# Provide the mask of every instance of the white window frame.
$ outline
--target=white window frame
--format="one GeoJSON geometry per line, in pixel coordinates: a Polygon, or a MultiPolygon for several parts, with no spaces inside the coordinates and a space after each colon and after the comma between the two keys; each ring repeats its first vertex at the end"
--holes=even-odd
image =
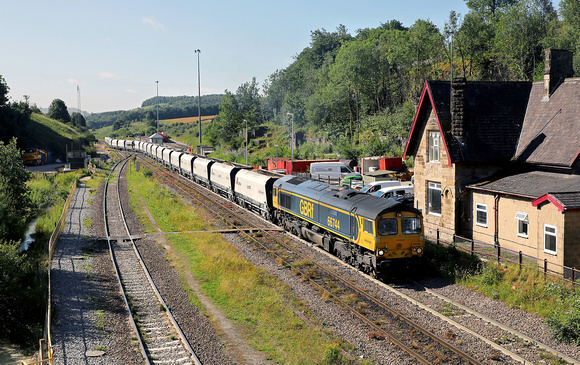
{"type": "Polygon", "coordinates": [[[440,162],[440,135],[439,131],[429,131],[428,134],[428,152],[429,162],[440,162]]]}
{"type": "Polygon", "coordinates": [[[529,226],[528,213],[520,211],[518,211],[515,217],[515,218],[517,222],[517,236],[520,237],[528,239],[529,230],[529,226]],[[522,228],[525,223],[526,228],[526,232],[524,233],[522,229],[522,228]]]}
{"type": "Polygon", "coordinates": [[[544,224],[544,253],[547,253],[552,255],[556,255],[557,253],[557,227],[552,225],[546,224],[544,224]],[[555,248],[554,250],[548,249],[546,247],[546,236],[550,236],[554,237],[555,241],[555,248]],[[553,229],[553,232],[548,232],[547,229],[553,229]]]}
{"type": "MultiPolygon", "coordinates": [[[[428,192],[427,190],[428,198],[428,214],[430,214],[436,216],[441,217],[441,213],[434,212],[432,211],[431,192],[433,190],[438,190],[439,192],[439,196],[441,196],[441,183],[433,182],[428,182],[428,192]]],[[[441,199],[439,200],[440,206],[440,211],[442,211],[442,204],[441,199]]]]}
{"type": "Polygon", "coordinates": [[[476,214],[475,221],[477,226],[479,226],[487,228],[487,220],[488,222],[487,216],[488,218],[487,211],[487,204],[477,203],[476,204],[476,214]],[[479,222],[478,215],[479,212],[483,212],[485,215],[485,222],[479,222]]]}

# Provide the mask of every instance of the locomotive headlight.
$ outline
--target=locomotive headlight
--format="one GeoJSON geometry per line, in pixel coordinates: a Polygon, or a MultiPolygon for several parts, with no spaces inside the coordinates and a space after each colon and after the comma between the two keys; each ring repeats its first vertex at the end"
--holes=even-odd
{"type": "Polygon", "coordinates": [[[421,254],[422,252],[422,248],[417,248],[416,250],[417,254],[421,254]]]}
{"type": "Polygon", "coordinates": [[[383,251],[385,250],[379,250],[378,253],[379,256],[383,256],[385,252],[383,251]]]}

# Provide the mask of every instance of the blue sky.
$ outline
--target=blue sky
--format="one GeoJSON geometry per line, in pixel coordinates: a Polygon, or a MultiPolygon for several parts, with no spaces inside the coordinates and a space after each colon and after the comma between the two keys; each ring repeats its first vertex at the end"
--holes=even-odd
{"type": "Polygon", "coordinates": [[[238,1],[210,0],[202,2],[195,0],[136,1],[118,0],[0,0],[0,30],[3,40],[0,46],[0,72],[10,88],[10,97],[15,101],[25,100],[23,95],[29,95],[31,103],[46,109],[55,98],[61,98],[68,107],[77,107],[77,85],[80,90],[82,110],[96,112],[133,109],[140,106],[142,101],[157,94],[155,81],[159,81],[159,96],[198,95],[196,48],[200,50],[201,95],[223,93],[226,89],[235,92],[239,86],[255,77],[260,86],[276,70],[286,68],[297,54],[310,44],[311,31],[323,28],[332,33],[342,23],[353,36],[359,28],[374,28],[395,18],[408,27],[418,19],[428,19],[441,29],[453,10],[463,15],[468,12],[464,0],[349,0],[238,1]]]}

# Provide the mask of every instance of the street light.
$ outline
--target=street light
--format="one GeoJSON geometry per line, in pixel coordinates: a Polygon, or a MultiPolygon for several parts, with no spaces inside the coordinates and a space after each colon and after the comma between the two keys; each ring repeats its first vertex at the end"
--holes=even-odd
{"type": "Polygon", "coordinates": [[[158,85],[158,81],[155,81],[155,82],[157,86],[157,95],[156,99],[157,107],[156,106],[157,112],[157,133],[159,133],[159,98],[158,85]]]}
{"type": "Polygon", "coordinates": [[[278,149],[278,145],[275,145],[276,149],[276,155],[275,155],[276,157],[275,162],[276,160],[276,165],[275,169],[278,169],[278,152],[277,154],[278,149]]]}
{"type": "Polygon", "coordinates": [[[292,175],[293,168],[294,150],[294,115],[295,114],[287,112],[287,116],[292,116],[292,122],[291,141],[291,168],[290,172],[292,175]]]}
{"type": "Polygon", "coordinates": [[[248,166],[248,129],[247,120],[244,119],[245,124],[246,128],[245,138],[246,148],[246,153],[245,151],[246,157],[246,166],[248,166]]]}
{"type": "Polygon", "coordinates": [[[199,54],[202,52],[198,49],[197,49],[193,52],[197,53],[198,57],[198,107],[199,127],[199,142],[200,148],[201,150],[202,140],[201,117],[201,112],[200,87],[200,71],[199,54]]]}

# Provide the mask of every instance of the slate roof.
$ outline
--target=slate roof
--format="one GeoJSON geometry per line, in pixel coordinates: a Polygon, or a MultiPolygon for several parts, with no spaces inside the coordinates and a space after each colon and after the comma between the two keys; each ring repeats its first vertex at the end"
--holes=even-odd
{"type": "Polygon", "coordinates": [[[517,160],[529,163],[572,168],[579,158],[580,154],[580,78],[567,79],[555,89],[549,99],[544,99],[543,90],[543,82],[538,82],[533,84],[525,118],[515,156],[517,160]]]}
{"type": "Polygon", "coordinates": [[[561,205],[567,209],[580,209],[580,192],[570,192],[566,193],[550,193],[561,205]]]}
{"type": "Polygon", "coordinates": [[[451,83],[447,81],[427,81],[413,125],[406,150],[404,155],[412,155],[416,153],[423,128],[429,116],[427,112],[430,105],[433,105],[443,138],[452,163],[461,162],[504,162],[509,161],[513,158],[521,131],[532,86],[532,82],[490,82],[468,81],[466,88],[466,104],[464,112],[465,143],[460,143],[451,133],[451,122],[450,103],[451,83]]]}
{"type": "Polygon", "coordinates": [[[536,199],[548,194],[556,195],[560,194],[564,200],[570,201],[570,204],[575,204],[569,199],[574,199],[575,195],[580,195],[580,175],[569,174],[541,171],[529,171],[517,173],[488,182],[484,182],[468,186],[469,189],[498,193],[503,193],[527,198],[536,199]]]}

